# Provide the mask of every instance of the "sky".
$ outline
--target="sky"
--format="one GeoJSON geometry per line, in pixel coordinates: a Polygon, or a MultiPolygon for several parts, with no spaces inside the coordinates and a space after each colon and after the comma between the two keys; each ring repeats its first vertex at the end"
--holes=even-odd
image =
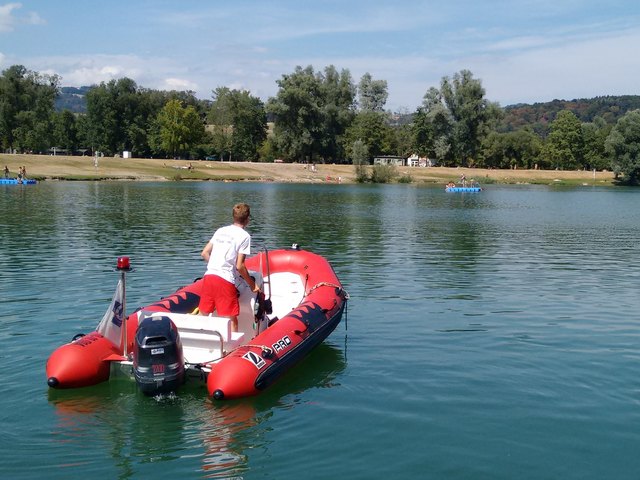
{"type": "Polygon", "coordinates": [[[441,79],[466,69],[482,82],[488,100],[498,102],[500,106],[611,95],[640,95],[640,0],[395,0],[333,0],[308,2],[303,0],[110,0],[102,2],[87,0],[31,0],[0,2],[0,71],[17,64],[39,73],[60,75],[62,86],[86,86],[128,76],[141,87],[166,90],[193,90],[200,99],[211,99],[211,92],[218,87],[246,90],[265,101],[278,93],[277,81],[298,67],[312,66],[317,73],[332,65],[339,70],[348,69],[355,85],[366,72],[375,80],[387,80],[389,97],[385,108],[396,112],[411,112],[421,105],[424,94],[432,87],[439,88],[441,79]]]}

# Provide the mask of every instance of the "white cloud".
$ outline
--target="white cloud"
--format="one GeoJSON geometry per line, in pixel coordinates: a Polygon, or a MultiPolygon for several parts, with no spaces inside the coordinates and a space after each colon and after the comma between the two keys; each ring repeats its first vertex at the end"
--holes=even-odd
{"type": "Polygon", "coordinates": [[[29,12],[25,18],[23,19],[24,23],[32,25],[42,25],[46,24],[46,21],[35,12],[29,12]]]}
{"type": "MultiPolygon", "coordinates": [[[[447,9],[448,0],[442,0],[442,9],[424,6],[391,9],[375,7],[338,13],[326,7],[319,13],[301,5],[301,11],[270,5],[237,3],[228,8],[184,10],[168,14],[163,7],[148,16],[149,36],[136,37],[139,41],[127,41],[128,32],[113,26],[113,36],[123,39],[111,45],[100,35],[85,36],[74,30],[67,41],[59,43],[56,56],[34,56],[46,35],[59,35],[60,22],[51,21],[48,30],[38,40],[31,34],[25,48],[15,49],[3,46],[0,65],[22,64],[35,71],[60,74],[63,85],[82,86],[125,77],[131,78],[142,87],[169,90],[194,90],[200,98],[210,98],[212,90],[220,86],[247,90],[265,100],[278,92],[277,81],[297,67],[311,65],[318,71],[329,65],[349,69],[355,84],[365,72],[388,82],[389,94],[388,109],[405,107],[411,111],[418,107],[428,87],[439,87],[441,78],[468,68],[482,82],[488,99],[503,104],[624,93],[638,93],[635,84],[640,74],[640,63],[635,61],[634,46],[640,43],[640,29],[633,30],[636,17],[584,21],[566,15],[565,23],[547,22],[549,11],[528,6],[527,12],[537,18],[531,24],[480,19],[470,27],[467,21],[457,21],[457,9],[447,9]],[[384,42],[373,42],[375,50],[370,49],[371,35],[339,36],[343,33],[377,32],[384,42]],[[115,52],[111,54],[66,55],[62,48],[86,52],[115,52]],[[160,41],[152,34],[158,25],[167,38],[160,41]],[[152,49],[158,44],[171,47],[157,52],[152,49]],[[163,22],[171,22],[172,29],[167,29],[163,22]],[[335,47],[335,37],[344,42],[335,47]],[[188,28],[177,28],[184,23],[188,28]]],[[[0,7],[0,32],[14,30],[18,24],[42,22],[37,14],[18,15],[23,4],[11,3],[0,7]]],[[[522,17],[514,12],[506,19],[522,17]]]]}
{"type": "Polygon", "coordinates": [[[22,3],[9,3],[4,5],[0,5],[0,33],[12,32],[17,27],[15,26],[23,24],[32,25],[41,25],[47,23],[35,12],[28,12],[23,16],[14,15],[14,11],[20,10],[22,7],[22,3]]]}
{"type": "Polygon", "coordinates": [[[19,3],[11,3],[0,6],[0,32],[9,32],[14,30],[15,25],[17,22],[12,12],[21,8],[23,6],[19,3]]]}
{"type": "Polygon", "coordinates": [[[518,50],[536,48],[547,45],[553,41],[550,38],[541,36],[518,36],[497,41],[487,46],[485,50],[498,52],[499,51],[518,50]]]}
{"type": "Polygon", "coordinates": [[[135,55],[83,55],[81,56],[64,56],[32,58],[27,62],[28,68],[44,74],[56,74],[62,77],[61,85],[66,86],[87,86],[119,79],[126,77],[132,79],[141,87],[165,90],[191,90],[196,91],[200,94],[209,92],[199,92],[199,83],[193,75],[188,75],[186,67],[170,59],[162,57],[142,57],[135,55]]]}
{"type": "Polygon", "coordinates": [[[80,64],[61,74],[66,83],[73,85],[89,85],[119,78],[123,76],[127,76],[125,67],[118,65],[92,65],[93,62],[87,62],[90,64],[80,64]]]}
{"type": "Polygon", "coordinates": [[[486,90],[488,99],[498,101],[502,104],[541,102],[559,99],[587,98],[604,95],[637,94],[637,84],[634,80],[640,73],[640,64],[634,60],[640,35],[636,17],[623,17],[591,22],[556,24],[542,27],[533,35],[501,30],[481,39],[475,47],[465,55],[456,56],[452,72],[465,68],[471,70],[477,78],[481,79],[486,90]]]}
{"type": "Polygon", "coordinates": [[[187,79],[177,78],[167,78],[166,77],[159,88],[163,90],[175,90],[180,91],[189,90],[196,91],[198,87],[197,83],[187,79]]]}
{"type": "Polygon", "coordinates": [[[640,31],[628,32],[606,38],[592,39],[516,53],[506,57],[494,57],[471,60],[468,67],[477,77],[482,79],[489,99],[500,99],[501,104],[542,101],[561,99],[587,98],[604,95],[638,94],[636,80],[640,75],[640,64],[634,61],[637,46],[640,42],[640,31]]]}
{"type": "Polygon", "coordinates": [[[80,56],[66,56],[38,57],[30,59],[27,67],[42,73],[57,74],[61,76],[63,85],[78,86],[90,85],[124,77],[132,78],[137,81],[138,77],[143,77],[158,67],[146,59],[142,59],[134,55],[84,55],[80,56]]]}
{"type": "Polygon", "coordinates": [[[436,9],[419,5],[415,6],[406,5],[402,8],[366,3],[366,9],[339,2],[340,8],[332,8],[325,5],[310,6],[301,1],[295,8],[263,2],[251,2],[244,5],[230,3],[223,8],[218,5],[208,7],[199,5],[195,10],[184,9],[178,12],[157,12],[151,20],[161,25],[169,25],[173,28],[195,29],[214,32],[216,36],[229,37],[241,33],[242,41],[248,43],[293,40],[305,37],[329,35],[339,33],[405,31],[411,28],[424,28],[442,19],[441,15],[435,13],[436,9]],[[357,8],[357,14],[352,11],[357,8]]]}

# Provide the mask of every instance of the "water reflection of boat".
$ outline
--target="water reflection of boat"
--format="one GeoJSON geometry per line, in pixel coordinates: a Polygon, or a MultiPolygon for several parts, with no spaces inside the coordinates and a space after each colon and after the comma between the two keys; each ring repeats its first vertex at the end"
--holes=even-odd
{"type": "MultiPolygon", "coordinates": [[[[272,415],[274,408],[292,408],[298,405],[298,395],[310,389],[335,387],[336,377],[344,370],[346,363],[343,350],[324,342],[283,376],[282,380],[262,395],[240,401],[220,402],[202,401],[202,384],[187,383],[178,396],[170,395],[151,398],[139,394],[134,382],[121,378],[82,389],[48,389],[48,399],[57,419],[52,429],[55,438],[66,444],[78,444],[77,452],[81,452],[82,441],[89,437],[98,437],[107,442],[104,451],[113,458],[122,478],[127,478],[144,463],[182,458],[197,462],[207,478],[240,478],[247,467],[246,449],[260,447],[270,426],[262,420],[272,415]]],[[[85,467],[82,456],[76,453],[66,468],[69,477],[79,476],[85,467]]]]}
{"type": "MultiPolygon", "coordinates": [[[[132,472],[140,469],[142,464],[175,460],[178,456],[200,458],[204,448],[206,458],[200,468],[205,471],[232,471],[242,466],[246,461],[241,448],[233,448],[237,444],[236,433],[255,425],[256,409],[248,402],[230,402],[214,404],[200,400],[194,405],[194,397],[188,394],[180,397],[173,395],[159,396],[154,399],[136,394],[133,382],[120,380],[107,382],[80,390],[49,390],[49,401],[55,408],[57,421],[53,428],[54,436],[66,444],[77,444],[80,453],[83,440],[89,437],[98,437],[106,442],[105,454],[111,456],[115,462],[107,462],[118,469],[118,475],[110,475],[119,478],[129,478],[132,472]],[[124,396],[122,392],[135,394],[124,396]]],[[[80,459],[65,465],[68,477],[73,478],[81,476],[83,465],[81,453],[80,459]]]]}
{"type": "Polygon", "coordinates": [[[122,372],[135,377],[139,386],[145,393],[152,394],[175,390],[186,378],[206,381],[208,392],[215,399],[228,399],[254,395],[264,390],[326,338],[340,322],[348,298],[330,264],[321,256],[296,248],[262,252],[246,260],[247,266],[267,295],[255,297],[248,287],[240,289],[240,312],[237,332],[233,332],[229,318],[192,315],[199,302],[202,280],[198,280],[155,303],[124,317],[124,273],[129,267],[128,258],[122,256],[122,278],[109,310],[94,332],[78,338],[54,351],[47,363],[47,382],[51,388],[74,388],[92,385],[105,381],[122,372]]]}
{"type": "Polygon", "coordinates": [[[262,426],[264,418],[272,416],[274,408],[292,408],[298,404],[298,394],[314,388],[331,388],[335,385],[336,376],[344,370],[346,364],[342,352],[331,345],[321,344],[308,356],[283,376],[282,380],[269,389],[265,394],[243,401],[207,404],[206,416],[210,416],[212,420],[204,420],[201,425],[203,442],[206,450],[203,460],[203,468],[207,473],[207,477],[240,478],[246,469],[246,461],[245,450],[258,448],[266,441],[265,434],[270,428],[269,424],[262,426]]]}

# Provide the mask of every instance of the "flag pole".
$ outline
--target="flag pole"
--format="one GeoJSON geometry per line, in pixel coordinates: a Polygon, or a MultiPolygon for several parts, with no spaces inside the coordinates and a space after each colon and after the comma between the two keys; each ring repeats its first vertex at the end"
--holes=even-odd
{"type": "Polygon", "coordinates": [[[122,309],[123,343],[123,355],[127,360],[128,356],[127,347],[128,342],[127,333],[127,326],[126,303],[126,272],[131,270],[129,257],[124,256],[122,257],[118,257],[117,262],[117,270],[121,271],[122,293],[122,309]]]}

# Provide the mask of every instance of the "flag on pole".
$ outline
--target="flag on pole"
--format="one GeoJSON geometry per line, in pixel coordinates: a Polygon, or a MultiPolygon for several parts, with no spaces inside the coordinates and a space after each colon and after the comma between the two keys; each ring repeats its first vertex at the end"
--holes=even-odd
{"type": "Polygon", "coordinates": [[[113,298],[110,305],[102,319],[95,330],[101,334],[119,348],[121,347],[122,328],[124,316],[123,308],[124,290],[122,279],[119,279],[113,298]]]}

